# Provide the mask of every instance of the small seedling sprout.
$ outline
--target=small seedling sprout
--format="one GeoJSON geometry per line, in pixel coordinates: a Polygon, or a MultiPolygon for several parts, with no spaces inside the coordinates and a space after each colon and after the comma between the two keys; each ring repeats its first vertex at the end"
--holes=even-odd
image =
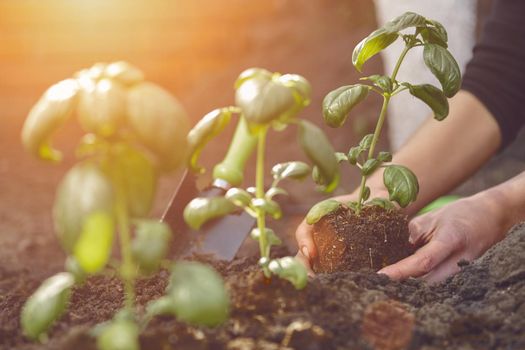
{"type": "MultiPolygon", "coordinates": [[[[434,113],[434,118],[439,121],[447,117],[449,110],[447,98],[454,96],[461,87],[461,74],[457,63],[447,48],[448,37],[445,28],[439,23],[412,12],[408,12],[389,22],[369,35],[358,44],[353,51],[352,62],[356,69],[360,72],[365,62],[400,38],[405,45],[390,76],[382,75],[373,75],[361,78],[365,83],[343,86],[327,94],[323,102],[323,118],[330,127],[339,127],[343,125],[352,109],[366,98],[370,91],[378,94],[384,99],[374,133],[365,135],[358,145],[353,147],[346,153],[337,152],[336,156],[339,162],[346,162],[359,168],[361,176],[358,199],[345,204],[359,215],[364,205],[376,205],[389,209],[394,208],[393,202],[404,208],[416,199],[419,189],[418,181],[414,173],[405,166],[390,164],[393,156],[388,152],[376,152],[376,148],[386,117],[387,108],[391,99],[396,95],[406,90],[412,95],[428,105],[434,113]],[[429,84],[414,84],[397,80],[397,75],[405,57],[410,50],[416,47],[423,47],[423,59],[426,65],[441,84],[441,89],[429,84]],[[389,198],[370,198],[370,189],[366,184],[367,178],[380,167],[384,168],[383,178],[384,184],[389,194],[389,198]]],[[[340,203],[331,198],[314,205],[307,216],[307,223],[313,224],[340,207],[340,203]]]]}
{"type": "MultiPolygon", "coordinates": [[[[339,178],[338,164],[333,149],[324,133],[312,123],[299,119],[298,114],[310,101],[310,85],[301,75],[272,73],[261,68],[253,68],[242,72],[235,84],[236,94],[236,106],[214,110],[204,117],[189,133],[190,155],[190,166],[197,171],[203,171],[197,164],[200,152],[208,141],[219,133],[231,119],[232,114],[238,114],[240,119],[238,128],[244,128],[246,136],[256,143],[256,173],[255,186],[244,189],[237,187],[230,188],[223,197],[207,198],[196,198],[187,205],[184,213],[185,219],[190,227],[197,229],[209,219],[222,216],[240,209],[244,210],[257,220],[257,227],[252,230],[251,237],[259,242],[260,258],[259,263],[266,277],[270,278],[273,274],[289,281],[298,289],[304,288],[308,279],[304,266],[294,258],[290,257],[271,259],[270,252],[272,246],[281,244],[280,238],[267,226],[266,215],[278,220],[282,215],[281,206],[273,199],[277,195],[287,194],[280,184],[283,179],[303,179],[311,173],[322,190],[330,192],[337,186],[339,178]],[[307,156],[314,165],[313,170],[308,164],[298,161],[287,162],[275,165],[272,169],[273,182],[267,190],[265,183],[265,159],[267,134],[271,129],[279,131],[290,125],[298,126],[298,134],[299,142],[307,156]]],[[[235,169],[230,171],[220,163],[214,170],[236,187],[240,185],[242,177],[235,169]]]]}
{"type": "Polygon", "coordinates": [[[74,285],[80,284],[90,275],[112,273],[116,270],[124,286],[124,306],[111,320],[97,326],[92,333],[97,335],[97,345],[101,350],[138,349],[138,333],[155,314],[168,313],[190,323],[216,325],[227,318],[229,307],[229,299],[222,280],[212,268],[198,263],[170,263],[165,259],[171,235],[170,229],[166,224],[147,217],[152,205],[159,174],[178,168],[185,160],[188,147],[186,137],[189,127],[188,118],[177,100],[160,86],[146,81],[141,71],[126,62],[108,64],[98,64],[52,86],[32,108],[22,130],[22,141],[26,149],[37,157],[56,163],[62,158],[61,153],[52,147],[50,140],[54,132],[74,114],[85,132],[76,151],[79,162],[70,169],[59,185],[53,209],[53,217],[58,238],[68,256],[65,266],[67,272],[61,272],[45,280],[24,305],[21,316],[21,324],[25,335],[31,339],[44,340],[48,329],[65,311],[74,285]],[[168,266],[172,272],[166,295],[150,304],[146,314],[142,315],[136,310],[134,285],[137,278],[155,273],[162,266],[168,266]],[[121,261],[110,259],[116,232],[118,235],[121,261]]]}

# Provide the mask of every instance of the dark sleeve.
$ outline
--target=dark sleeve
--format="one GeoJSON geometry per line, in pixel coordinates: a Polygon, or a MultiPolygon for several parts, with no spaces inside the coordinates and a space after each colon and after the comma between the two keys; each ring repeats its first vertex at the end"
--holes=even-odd
{"type": "Polygon", "coordinates": [[[500,128],[502,136],[502,149],[509,145],[515,138],[520,129],[525,123],[525,0],[496,0],[492,12],[485,25],[479,42],[474,48],[474,54],[467,66],[463,79],[462,88],[474,94],[494,116],[500,128]]]}

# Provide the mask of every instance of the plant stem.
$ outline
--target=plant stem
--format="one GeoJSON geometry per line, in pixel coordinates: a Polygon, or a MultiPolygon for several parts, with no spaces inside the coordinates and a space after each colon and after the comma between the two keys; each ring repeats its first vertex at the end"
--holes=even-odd
{"type": "MultiPolygon", "coordinates": [[[[268,128],[264,127],[258,134],[258,140],[256,166],[256,198],[263,199],[265,194],[264,189],[264,168],[265,146],[266,137],[268,128]]],[[[257,209],[257,225],[260,233],[259,240],[260,254],[262,258],[269,258],[268,238],[266,234],[265,216],[266,212],[262,209],[257,209]]],[[[268,279],[271,275],[267,265],[263,265],[263,272],[268,279]]]]}
{"type": "MultiPolygon", "coordinates": [[[[367,160],[374,157],[375,149],[377,143],[383,127],[386,117],[386,113],[389,102],[392,95],[388,93],[383,93],[383,102],[381,110],[376,127],[374,132],[372,141],[368,153],[367,160]]],[[[412,47],[412,45],[406,45],[399,57],[390,79],[394,82],[397,75],[402,62],[404,59],[407,53],[412,47]]],[[[367,175],[362,175],[360,187],[359,195],[356,208],[356,212],[358,216],[362,208],[363,197],[366,185],[367,175]]]]}
{"type": "Polygon", "coordinates": [[[120,274],[124,283],[125,303],[125,307],[133,311],[135,298],[134,285],[134,267],[130,243],[130,233],[129,220],[127,208],[126,194],[122,184],[122,175],[118,168],[115,171],[114,181],[116,189],[116,216],[118,227],[120,246],[122,261],[120,269],[120,274]]]}

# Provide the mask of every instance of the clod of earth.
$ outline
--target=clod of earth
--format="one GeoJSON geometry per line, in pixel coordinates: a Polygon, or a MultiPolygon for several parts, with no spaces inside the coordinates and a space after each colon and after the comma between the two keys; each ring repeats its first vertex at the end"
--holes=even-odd
{"type": "Polygon", "coordinates": [[[394,263],[412,254],[414,250],[408,239],[409,235],[407,217],[394,209],[386,209],[376,206],[366,206],[359,214],[341,205],[338,210],[324,217],[314,225],[314,231],[313,238],[319,253],[313,264],[313,268],[316,273],[329,273],[348,270],[356,271],[365,268],[377,271],[386,266],[394,263]]]}

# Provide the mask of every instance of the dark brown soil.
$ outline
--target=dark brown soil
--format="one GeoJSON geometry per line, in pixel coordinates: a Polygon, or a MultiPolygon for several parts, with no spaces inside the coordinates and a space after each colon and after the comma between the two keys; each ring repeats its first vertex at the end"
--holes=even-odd
{"type": "MultiPolygon", "coordinates": [[[[140,336],[142,349],[348,349],[525,349],[525,224],[514,229],[506,239],[491,249],[480,259],[472,263],[463,262],[461,272],[441,284],[430,286],[418,279],[410,279],[404,282],[394,282],[369,270],[320,274],[302,291],[296,291],[289,283],[277,279],[268,284],[255,266],[255,259],[239,259],[230,264],[217,263],[216,267],[225,276],[232,299],[232,311],[230,319],[223,325],[213,329],[188,326],[170,317],[156,318],[140,336]]],[[[19,312],[23,302],[39,282],[30,278],[27,270],[20,270],[14,275],[6,269],[0,269],[0,310],[0,349],[94,349],[94,342],[87,333],[93,324],[110,318],[122,303],[122,287],[118,281],[109,277],[95,277],[75,290],[69,312],[53,327],[48,344],[33,344],[21,337],[19,329],[19,312]]],[[[161,295],[166,285],[167,273],[163,271],[151,278],[140,281],[137,287],[137,303],[141,305],[161,295]]]]}
{"type": "Polygon", "coordinates": [[[409,243],[408,221],[406,216],[395,210],[389,210],[376,206],[364,207],[359,216],[352,210],[344,207],[322,218],[314,227],[314,241],[318,250],[318,255],[313,264],[313,268],[316,273],[321,272],[326,273],[349,270],[354,271],[367,268],[377,271],[383,267],[392,264],[413,253],[413,248],[409,243]]]}

